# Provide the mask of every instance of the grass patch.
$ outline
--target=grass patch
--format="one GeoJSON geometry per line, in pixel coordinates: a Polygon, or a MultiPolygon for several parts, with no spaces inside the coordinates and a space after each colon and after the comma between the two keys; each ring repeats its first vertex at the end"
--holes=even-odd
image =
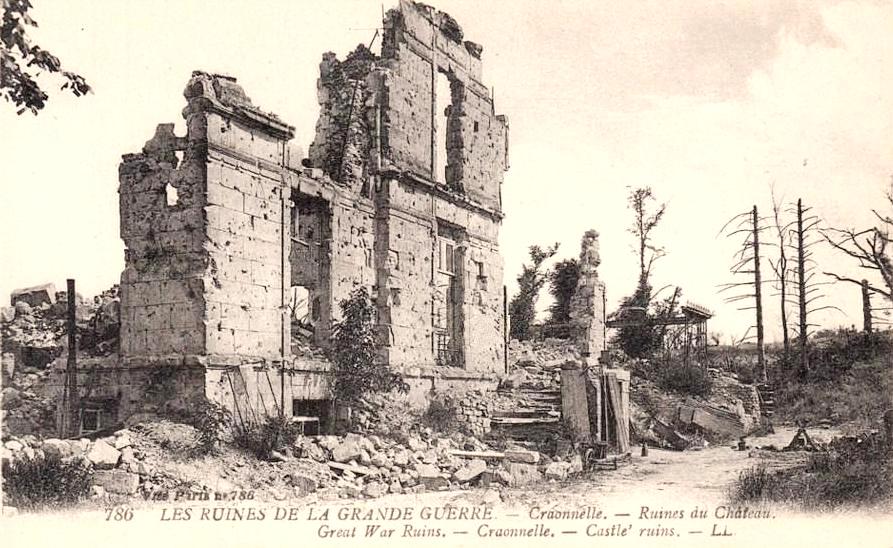
{"type": "Polygon", "coordinates": [[[812,454],[805,465],[785,470],[771,471],[764,465],[755,466],[742,472],[732,487],[731,498],[736,502],[746,503],[765,502],[782,502],[800,506],[806,509],[830,509],[846,506],[870,505],[890,500],[893,495],[893,469],[888,449],[879,434],[857,437],[836,438],[830,445],[829,451],[812,454]]]}
{"type": "Polygon", "coordinates": [[[87,498],[90,494],[92,479],[92,471],[80,461],[63,462],[58,456],[39,456],[31,459],[18,459],[5,463],[2,469],[4,484],[4,504],[16,507],[20,510],[33,512],[68,508],[87,498]]]}
{"type": "Polygon", "coordinates": [[[853,431],[865,430],[876,424],[884,410],[893,406],[891,399],[893,392],[893,357],[883,356],[868,362],[855,363],[833,380],[807,381],[792,379],[780,383],[776,391],[776,415],[779,420],[804,421],[808,424],[816,424],[819,420],[828,419],[837,424],[848,423],[853,431]]]}

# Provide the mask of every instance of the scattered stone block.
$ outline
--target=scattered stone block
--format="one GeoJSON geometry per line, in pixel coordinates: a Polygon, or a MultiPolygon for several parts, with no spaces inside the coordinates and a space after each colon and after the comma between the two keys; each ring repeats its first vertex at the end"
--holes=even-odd
{"type": "Polygon", "coordinates": [[[366,475],[371,475],[373,471],[369,468],[357,465],[341,463],[335,461],[327,462],[329,467],[344,474],[349,474],[365,476],[366,475]]]}
{"type": "Polygon", "coordinates": [[[135,462],[135,457],[134,452],[132,447],[128,446],[121,449],[121,462],[126,464],[130,464],[135,462]]]}
{"type": "Polygon", "coordinates": [[[137,492],[139,485],[139,475],[121,470],[98,470],[94,473],[93,480],[93,484],[101,487],[110,493],[119,494],[133,494],[137,492]]]}
{"type": "Polygon", "coordinates": [[[13,452],[17,452],[23,450],[24,446],[20,441],[16,440],[8,440],[4,445],[9,451],[13,452]]]}
{"type": "Polygon", "coordinates": [[[461,483],[466,483],[476,478],[485,472],[487,467],[486,462],[480,459],[474,459],[464,466],[455,471],[452,477],[454,481],[461,483]]]}
{"type": "Polygon", "coordinates": [[[403,449],[397,451],[394,455],[393,461],[394,465],[399,466],[404,466],[408,465],[409,461],[409,452],[403,449]]]}
{"type": "Polygon", "coordinates": [[[87,454],[87,459],[94,464],[94,467],[101,469],[107,469],[114,468],[117,464],[121,455],[119,451],[107,443],[101,440],[96,440],[87,454]]]}
{"type": "Polygon", "coordinates": [[[419,483],[425,486],[427,490],[439,490],[446,489],[449,485],[448,478],[435,466],[427,464],[416,464],[415,469],[418,474],[419,483]]]}
{"type": "Polygon", "coordinates": [[[353,460],[358,460],[361,456],[362,447],[354,440],[345,439],[342,443],[336,446],[331,450],[332,454],[332,460],[343,463],[353,460]]]}
{"type": "Polygon", "coordinates": [[[42,443],[41,448],[48,457],[63,459],[72,455],[74,451],[69,443],[63,440],[52,438],[46,440],[42,443]]]}
{"type": "Polygon", "coordinates": [[[388,488],[383,484],[379,482],[371,482],[365,486],[362,492],[365,495],[372,498],[377,498],[387,493],[388,488]]]}
{"type": "Polygon", "coordinates": [[[297,473],[293,473],[286,476],[286,482],[291,485],[295,489],[298,496],[305,496],[315,491],[318,487],[318,481],[313,477],[308,474],[297,473]]]}
{"type": "Polygon", "coordinates": [[[506,462],[504,465],[511,478],[510,486],[523,486],[538,482],[542,479],[542,475],[535,465],[522,463],[506,462]]]}
{"type": "Polygon", "coordinates": [[[120,435],[122,436],[117,436],[114,443],[114,447],[119,450],[121,450],[132,445],[131,437],[127,434],[120,435]]]}
{"type": "Polygon", "coordinates": [[[499,469],[494,472],[492,481],[503,485],[508,486],[512,485],[512,474],[506,470],[499,469]]]}
{"type": "Polygon", "coordinates": [[[2,306],[4,307],[0,307],[0,319],[3,323],[7,323],[12,322],[15,318],[16,309],[13,307],[2,306]]]}
{"type": "Polygon", "coordinates": [[[505,459],[514,462],[530,464],[537,464],[540,459],[540,455],[538,452],[521,449],[509,449],[504,452],[505,459]]]}
{"type": "Polygon", "coordinates": [[[571,464],[567,462],[552,462],[546,467],[545,476],[548,479],[563,480],[567,478],[568,472],[571,464]]]}

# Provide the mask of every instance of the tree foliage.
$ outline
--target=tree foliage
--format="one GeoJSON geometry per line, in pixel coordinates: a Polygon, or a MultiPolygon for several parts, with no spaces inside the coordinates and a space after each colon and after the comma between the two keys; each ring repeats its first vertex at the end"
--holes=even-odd
{"type": "Polygon", "coordinates": [[[660,222],[666,210],[666,203],[658,204],[651,212],[651,203],[656,200],[650,187],[644,187],[631,190],[628,196],[628,206],[633,211],[634,219],[629,231],[637,240],[637,251],[639,260],[640,284],[648,282],[653,265],[656,260],[665,255],[665,250],[653,244],[652,232],[660,222]]]}
{"type": "Polygon", "coordinates": [[[334,325],[329,355],[334,365],[334,391],[336,398],[350,402],[358,400],[367,394],[397,390],[405,392],[409,389],[401,376],[395,373],[385,364],[376,359],[377,347],[374,330],[374,318],[375,310],[366,288],[362,287],[353,291],[348,298],[340,302],[342,319],[334,325]]]}
{"type": "Polygon", "coordinates": [[[570,321],[570,304],[577,287],[581,272],[579,261],[575,258],[570,258],[556,263],[549,274],[550,293],[554,300],[550,310],[550,322],[557,324],[563,324],[570,321]]]}
{"type": "Polygon", "coordinates": [[[613,341],[629,356],[635,358],[645,358],[650,356],[661,347],[662,341],[660,327],[655,323],[656,313],[651,310],[652,292],[651,286],[647,283],[640,283],[633,294],[622,301],[620,308],[613,318],[625,323],[619,329],[613,341]]]}
{"type": "Polygon", "coordinates": [[[48,51],[35,44],[31,43],[27,35],[27,27],[37,27],[37,22],[28,14],[33,4],[28,0],[2,0],[3,4],[2,24],[0,24],[0,95],[17,108],[17,115],[29,110],[36,115],[45,105],[49,95],[40,87],[37,78],[44,74],[60,74],[63,81],[60,89],[68,90],[79,98],[92,90],[82,76],[64,69],[59,59],[48,51]]]}
{"type": "Polygon", "coordinates": [[[526,340],[530,334],[530,328],[535,319],[535,307],[540,291],[548,279],[550,274],[548,270],[543,270],[542,266],[544,262],[556,254],[560,244],[556,243],[552,246],[544,249],[537,245],[530,246],[529,251],[531,263],[522,266],[522,272],[517,279],[519,288],[517,293],[512,299],[509,305],[509,315],[511,319],[510,337],[520,340],[526,340]]]}
{"type": "Polygon", "coordinates": [[[661,221],[666,209],[666,203],[653,204],[656,200],[650,186],[631,190],[628,196],[628,206],[633,213],[633,221],[628,231],[636,237],[636,251],[639,262],[639,276],[636,288],[633,294],[622,301],[620,308],[613,316],[625,324],[618,331],[615,341],[628,356],[635,357],[647,357],[661,346],[661,330],[654,324],[655,313],[651,311],[652,289],[650,278],[654,262],[665,254],[665,250],[653,243],[652,233],[661,221]]]}

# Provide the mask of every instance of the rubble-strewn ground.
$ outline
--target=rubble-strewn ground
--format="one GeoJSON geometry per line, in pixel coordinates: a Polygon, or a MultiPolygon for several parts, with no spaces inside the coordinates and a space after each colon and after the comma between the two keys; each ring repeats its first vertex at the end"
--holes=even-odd
{"type": "MultiPolygon", "coordinates": [[[[53,361],[67,351],[67,294],[63,291],[55,293],[53,301],[32,306],[22,300],[13,307],[3,307],[0,328],[0,348],[2,352],[2,427],[4,434],[30,434],[50,436],[55,433],[55,404],[52,399],[56,388],[52,385],[51,368],[53,361]]],[[[118,290],[116,286],[89,300],[76,295],[76,317],[79,357],[104,356],[116,352],[119,320],[119,305],[118,290]]]]}
{"type": "MultiPolygon", "coordinates": [[[[43,453],[81,461],[94,471],[93,505],[121,502],[152,505],[152,497],[173,496],[199,499],[208,494],[249,492],[260,503],[294,500],[331,503],[338,500],[395,500],[407,496],[435,500],[473,500],[505,506],[555,505],[624,504],[629,492],[649,492],[652,501],[678,502],[680,494],[693,501],[717,503],[726,500],[729,487],[739,472],[762,461],[775,468],[802,465],[804,452],[735,451],[717,435],[703,435],[689,452],[655,449],[666,441],[652,427],[655,416],[670,421],[680,408],[694,400],[746,414],[755,412],[746,400],[752,386],[738,381],[733,373],[712,370],[713,394],[699,398],[663,390],[645,375],[634,373],[631,393],[634,452],[631,458],[621,459],[618,469],[584,472],[570,442],[560,443],[560,366],[580,357],[573,343],[556,339],[510,343],[509,352],[511,371],[495,393],[473,393],[440,399],[438,412],[408,409],[403,402],[384,397],[370,398],[368,407],[357,411],[358,434],[304,437],[266,461],[229,442],[212,454],[201,454],[196,429],[189,425],[162,421],[134,425],[98,440],[53,440],[53,402],[47,367],[65,350],[64,292],[53,304],[4,310],[3,459],[30,458],[43,453]],[[638,456],[640,442],[652,444],[649,457],[638,456]],[[517,417],[536,418],[537,422],[517,428],[517,417]]],[[[81,356],[113,354],[116,342],[116,292],[112,289],[89,303],[79,303],[78,326],[81,356]]],[[[748,438],[750,446],[786,446],[795,431],[782,427],[773,437],[748,438]]],[[[818,431],[819,442],[832,431],[818,431]]]]}

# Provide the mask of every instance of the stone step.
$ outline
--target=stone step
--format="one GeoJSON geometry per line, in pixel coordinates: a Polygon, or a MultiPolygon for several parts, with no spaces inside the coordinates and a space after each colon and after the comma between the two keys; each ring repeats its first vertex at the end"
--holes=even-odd
{"type": "Polygon", "coordinates": [[[491,425],[512,425],[557,424],[560,422],[560,417],[493,417],[491,420],[491,425]]]}
{"type": "Polygon", "coordinates": [[[560,412],[550,408],[548,409],[536,409],[524,410],[502,411],[498,411],[491,413],[491,418],[537,418],[556,414],[560,416],[560,412]]]}

